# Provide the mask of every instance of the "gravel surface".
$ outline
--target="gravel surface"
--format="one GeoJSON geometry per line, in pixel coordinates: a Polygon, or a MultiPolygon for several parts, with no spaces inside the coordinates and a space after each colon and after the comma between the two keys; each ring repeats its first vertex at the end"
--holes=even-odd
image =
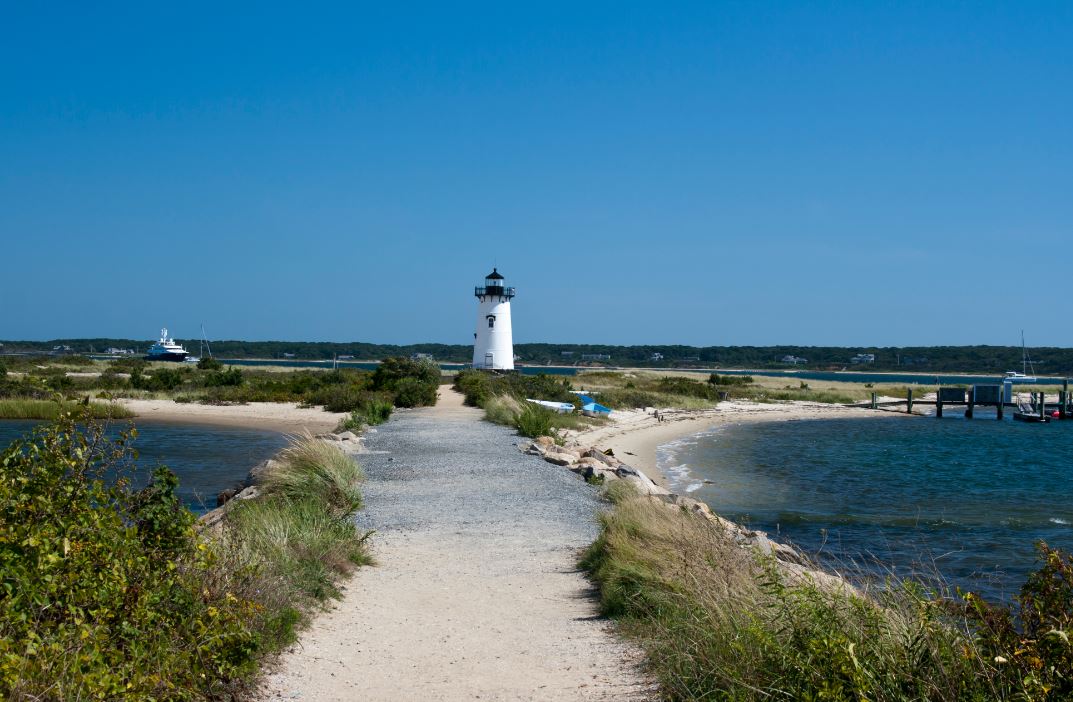
{"type": "Polygon", "coordinates": [[[639,670],[640,654],[617,638],[608,623],[599,617],[591,585],[576,569],[577,551],[596,537],[595,515],[602,506],[595,490],[570,472],[518,451],[513,431],[481,421],[481,412],[462,407],[457,393],[444,389],[437,408],[401,412],[366,438],[367,452],[358,457],[368,476],[360,525],[377,531],[373,538],[378,567],[361,569],[348,585],[343,601],[317,619],[266,682],[265,699],[368,700],[647,700],[653,691],[639,670]]]}

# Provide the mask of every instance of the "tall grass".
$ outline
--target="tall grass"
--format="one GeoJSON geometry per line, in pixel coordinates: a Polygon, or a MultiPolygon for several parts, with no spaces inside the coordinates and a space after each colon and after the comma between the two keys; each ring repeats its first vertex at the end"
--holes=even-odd
{"type": "MultiPolygon", "coordinates": [[[[70,401],[65,401],[30,399],[0,399],[0,419],[14,419],[55,420],[61,416],[74,410],[78,407],[78,403],[70,401]]],[[[116,419],[134,417],[133,413],[118,404],[112,403],[91,402],[84,410],[92,417],[98,419],[116,419]]]]}
{"type": "Polygon", "coordinates": [[[291,619],[299,620],[312,603],[338,595],[336,582],[355,567],[370,562],[365,547],[366,536],[354,525],[353,516],[362,507],[363,501],[359,485],[364,476],[359,466],[336,446],[308,435],[292,438],[290,445],[278,455],[279,466],[265,477],[261,493],[257,498],[237,505],[230,512],[219,541],[232,573],[254,573],[251,586],[261,597],[270,599],[271,609],[294,612],[273,635],[283,642],[289,638],[288,627],[291,619]]]}
{"type": "Polygon", "coordinates": [[[1011,689],[994,675],[995,662],[981,654],[964,620],[950,616],[950,609],[916,585],[895,583],[866,597],[849,588],[791,575],[775,564],[737,546],[717,524],[657,501],[635,497],[617,486],[614,510],[602,516],[602,532],[581,561],[600,586],[604,612],[619,619],[626,634],[635,638],[646,648],[651,666],[669,699],[788,700],[1002,700],[1011,689]]]}

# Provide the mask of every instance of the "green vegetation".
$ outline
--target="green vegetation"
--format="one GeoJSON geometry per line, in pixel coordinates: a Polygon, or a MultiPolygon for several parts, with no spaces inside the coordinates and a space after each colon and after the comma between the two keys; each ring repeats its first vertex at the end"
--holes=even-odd
{"type": "Polygon", "coordinates": [[[177,478],[164,467],[156,469],[148,486],[137,491],[132,465],[135,429],[108,440],[101,425],[86,413],[61,415],[54,424],[38,428],[0,453],[0,698],[14,700],[109,699],[230,699],[248,683],[260,658],[294,639],[294,628],[320,599],[335,594],[334,581],[353,566],[368,561],[351,514],[360,504],[357,467],[338,450],[312,439],[298,440],[281,458],[282,467],[258,498],[238,504],[211,538],[194,530],[194,517],[176,497],[177,478]]]}
{"type": "MultiPolygon", "coordinates": [[[[11,400],[0,400],[0,419],[30,419],[53,420],[64,414],[75,410],[77,403],[69,401],[63,401],[32,399],[15,399],[11,400]]],[[[132,417],[132,413],[116,403],[89,402],[85,407],[85,411],[91,416],[98,419],[118,419],[132,417]]]]}
{"type": "MultiPolygon", "coordinates": [[[[593,365],[591,361],[582,361],[582,355],[597,354],[610,355],[610,360],[599,364],[621,367],[656,368],[710,368],[801,369],[998,374],[1021,367],[1022,354],[1020,346],[858,347],[744,346],[716,346],[652,345],[632,346],[528,343],[515,345],[514,350],[520,361],[532,365],[593,365]],[[860,353],[875,354],[875,363],[855,365],[849,359],[860,353]],[[808,359],[807,363],[791,366],[780,361],[788,355],[808,359]]],[[[365,360],[429,353],[440,362],[468,363],[472,355],[472,346],[436,344],[390,345],[362,343],[221,341],[212,341],[214,352],[222,358],[284,359],[284,354],[293,354],[299,359],[327,360],[346,355],[365,360]]],[[[89,353],[112,346],[146,349],[147,341],[114,339],[60,339],[44,342],[2,340],[4,349],[45,354],[58,344],[67,344],[80,353],[89,353]]],[[[1029,349],[1038,373],[1052,375],[1073,375],[1073,348],[1038,347],[1029,349]]],[[[198,344],[198,339],[178,340],[191,348],[198,344]]]]}
{"type": "Polygon", "coordinates": [[[492,422],[514,427],[522,436],[533,437],[544,435],[558,437],[558,432],[563,429],[579,429],[605,420],[585,417],[577,413],[560,414],[543,407],[526,402],[526,398],[573,403],[576,409],[582,405],[578,396],[570,392],[572,388],[569,379],[550,375],[494,374],[475,370],[463,370],[456,375],[454,388],[464,394],[466,404],[484,409],[486,419],[492,422]]]}
{"type": "Polygon", "coordinates": [[[742,549],[715,523],[658,501],[637,497],[619,482],[608,491],[615,504],[602,518],[602,533],[581,561],[600,586],[603,612],[619,620],[622,631],[642,644],[667,699],[786,700],[1064,700],[1073,695],[1073,664],[1069,636],[1073,623],[1073,559],[1041,545],[1042,568],[1028,580],[1018,600],[1018,610],[986,604],[973,594],[958,600],[945,599],[912,582],[892,583],[867,595],[830,581],[790,575],[772,561],[742,549]]]}
{"type": "Polygon", "coordinates": [[[355,412],[368,418],[381,415],[383,403],[403,407],[434,405],[441,372],[435,364],[404,359],[386,359],[376,372],[349,369],[328,371],[304,370],[283,373],[260,370],[243,370],[236,367],[224,368],[217,360],[205,359],[194,367],[184,364],[150,364],[139,358],[123,358],[108,363],[87,361],[72,367],[71,362],[75,357],[20,359],[20,376],[0,376],[0,400],[49,400],[58,393],[68,400],[79,400],[92,395],[102,398],[157,398],[213,404],[240,404],[252,402],[294,402],[309,406],[321,406],[331,412],[355,412]],[[68,375],[74,368],[81,372],[76,375],[68,375]]]}

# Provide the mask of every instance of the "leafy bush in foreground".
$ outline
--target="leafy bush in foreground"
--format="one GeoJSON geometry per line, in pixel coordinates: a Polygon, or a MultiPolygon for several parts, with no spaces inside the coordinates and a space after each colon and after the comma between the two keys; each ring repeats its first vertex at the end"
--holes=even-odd
{"type": "Polygon", "coordinates": [[[213,552],[192,530],[193,518],[174,495],[175,479],[166,469],[158,469],[150,486],[138,492],[130,489],[131,431],[110,442],[99,425],[83,415],[77,420],[87,428],[78,430],[74,415],[66,414],[53,425],[36,429],[29,438],[15,442],[0,455],[0,697],[7,699],[161,698],[175,699],[213,697],[250,670],[258,643],[256,634],[243,623],[255,612],[253,603],[205,587],[205,578],[213,566],[213,552]]]}
{"type": "Polygon", "coordinates": [[[364,541],[351,516],[361,503],[359,467],[336,447],[308,437],[292,441],[256,499],[242,501],[229,511],[210,539],[193,530],[194,517],[176,497],[177,478],[165,468],[158,468],[146,489],[132,490],[134,428],[111,441],[89,416],[65,414],[53,426],[41,427],[0,454],[0,699],[33,701],[79,699],[166,700],[232,698],[246,687],[260,657],[294,640],[295,628],[318,600],[339,594],[335,582],[357,564],[368,562],[364,541]]]}

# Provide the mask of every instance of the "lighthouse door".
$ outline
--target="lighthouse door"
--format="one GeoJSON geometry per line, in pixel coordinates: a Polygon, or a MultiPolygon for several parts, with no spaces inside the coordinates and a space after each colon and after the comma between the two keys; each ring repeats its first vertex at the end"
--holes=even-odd
{"type": "Polygon", "coordinates": [[[487,352],[485,355],[485,368],[494,368],[493,358],[494,354],[491,352],[487,352]]]}

